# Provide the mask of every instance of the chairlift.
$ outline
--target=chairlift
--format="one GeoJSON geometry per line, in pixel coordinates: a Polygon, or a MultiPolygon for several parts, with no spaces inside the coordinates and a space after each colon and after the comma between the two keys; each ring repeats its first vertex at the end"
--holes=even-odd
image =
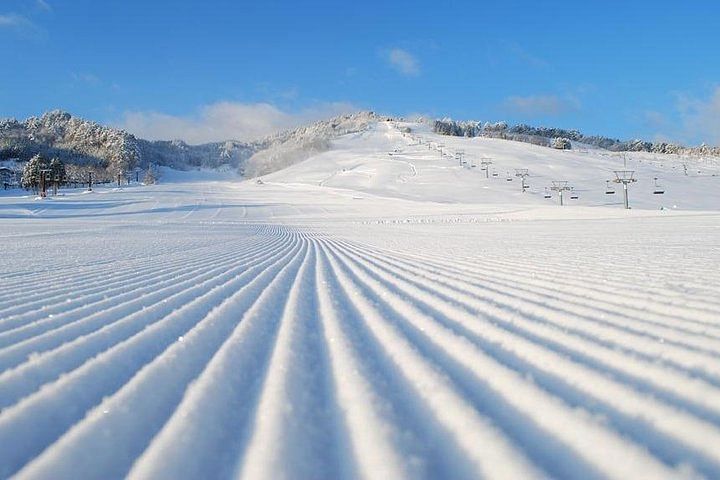
{"type": "Polygon", "coordinates": [[[506,181],[510,182],[514,180],[513,179],[509,172],[508,172],[507,176],[506,181]]]}
{"type": "Polygon", "coordinates": [[[492,175],[493,177],[497,177],[499,176],[498,172],[494,171],[493,171],[492,175]]]}
{"type": "Polygon", "coordinates": [[[660,195],[664,194],[665,192],[664,187],[660,186],[657,181],[658,179],[656,176],[654,179],[654,187],[653,194],[660,195]]]}
{"type": "Polygon", "coordinates": [[[551,198],[551,194],[548,188],[549,187],[545,187],[544,192],[544,197],[545,199],[549,199],[551,198]]]}
{"type": "Polygon", "coordinates": [[[605,194],[610,195],[614,194],[616,193],[614,188],[615,187],[611,185],[610,180],[607,180],[606,183],[606,187],[605,194]]]}
{"type": "Polygon", "coordinates": [[[579,199],[579,195],[574,191],[574,188],[571,188],[570,199],[575,200],[579,199]]]}

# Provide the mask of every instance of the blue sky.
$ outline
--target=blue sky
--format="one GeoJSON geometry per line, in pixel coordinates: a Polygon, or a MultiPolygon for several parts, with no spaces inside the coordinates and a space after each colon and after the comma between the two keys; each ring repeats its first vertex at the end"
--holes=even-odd
{"type": "Polygon", "coordinates": [[[394,115],[414,114],[576,128],[588,133],[625,138],[668,139],[691,143],[720,143],[720,38],[717,33],[720,2],[709,0],[686,2],[654,1],[436,1],[330,2],[270,1],[6,0],[0,1],[0,40],[4,46],[0,74],[0,117],[25,117],[58,107],[90,119],[123,127],[146,138],[183,138],[194,143],[231,137],[243,139],[339,112],[367,109],[394,115]]]}

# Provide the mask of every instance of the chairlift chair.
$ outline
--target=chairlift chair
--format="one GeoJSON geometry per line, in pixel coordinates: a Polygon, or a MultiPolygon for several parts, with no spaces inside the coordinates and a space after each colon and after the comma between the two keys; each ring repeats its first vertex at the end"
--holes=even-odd
{"type": "Polygon", "coordinates": [[[494,171],[493,171],[492,175],[493,177],[497,177],[499,176],[498,172],[494,171]]]}
{"type": "Polygon", "coordinates": [[[606,183],[606,187],[605,194],[610,195],[614,194],[616,193],[614,188],[615,187],[611,185],[610,180],[607,180],[606,183]]]}
{"type": "Polygon", "coordinates": [[[579,195],[574,191],[574,188],[571,188],[570,199],[575,200],[579,199],[579,195]]]}
{"type": "Polygon", "coordinates": [[[510,182],[514,180],[513,179],[509,172],[508,172],[507,176],[506,181],[510,182]]]}
{"type": "Polygon", "coordinates": [[[551,194],[548,188],[549,187],[545,187],[544,192],[544,198],[547,199],[551,198],[551,194]]]}
{"type": "Polygon", "coordinates": [[[660,195],[665,194],[664,187],[660,186],[657,181],[658,179],[656,176],[654,179],[654,187],[653,194],[660,195]]]}

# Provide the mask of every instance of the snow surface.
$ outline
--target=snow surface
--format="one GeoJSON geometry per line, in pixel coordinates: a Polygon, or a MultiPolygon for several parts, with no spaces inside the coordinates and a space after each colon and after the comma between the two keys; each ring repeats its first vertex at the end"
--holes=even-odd
{"type": "Polygon", "coordinates": [[[604,151],[570,152],[499,140],[438,137],[417,125],[380,122],[367,131],[341,137],[329,151],[255,181],[241,181],[228,173],[164,171],[160,185],[72,191],[45,201],[4,191],[0,200],[0,477],[35,478],[561,478],[720,478],[720,196],[718,166],[712,159],[683,159],[639,153],[628,157],[640,180],[630,187],[632,210],[622,210],[619,195],[604,195],[605,181],[624,161],[604,151]],[[427,141],[444,142],[450,155],[462,148],[468,160],[489,156],[500,176],[486,179],[479,168],[463,168],[426,146],[427,141]],[[552,179],[569,179],[581,196],[563,208],[541,194],[552,179]],[[521,193],[518,179],[505,180],[517,168],[530,168],[531,192],[521,193]],[[652,195],[654,176],[661,178],[667,194],[652,195]],[[396,128],[409,126],[419,132],[423,145],[396,128]],[[685,176],[682,161],[692,166],[685,176]]]}

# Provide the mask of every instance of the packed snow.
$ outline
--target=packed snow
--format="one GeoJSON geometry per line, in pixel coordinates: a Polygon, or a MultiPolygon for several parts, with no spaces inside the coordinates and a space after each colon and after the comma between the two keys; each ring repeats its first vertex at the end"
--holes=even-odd
{"type": "Polygon", "coordinates": [[[0,192],[0,478],[301,478],[719,478],[720,469],[720,168],[716,159],[633,153],[624,156],[594,149],[565,151],[499,139],[438,136],[421,124],[382,121],[334,140],[329,150],[259,179],[244,180],[231,173],[164,171],[160,184],[69,190],[43,201],[16,191],[0,192]],[[622,184],[605,193],[614,170],[635,170],[637,181],[629,186],[631,210],[622,208],[622,184]],[[553,180],[567,180],[578,196],[561,207],[556,192],[544,198],[553,180]],[[528,190],[523,193],[515,169],[528,168],[528,190]],[[486,176],[481,160],[492,161],[486,176]]]}

